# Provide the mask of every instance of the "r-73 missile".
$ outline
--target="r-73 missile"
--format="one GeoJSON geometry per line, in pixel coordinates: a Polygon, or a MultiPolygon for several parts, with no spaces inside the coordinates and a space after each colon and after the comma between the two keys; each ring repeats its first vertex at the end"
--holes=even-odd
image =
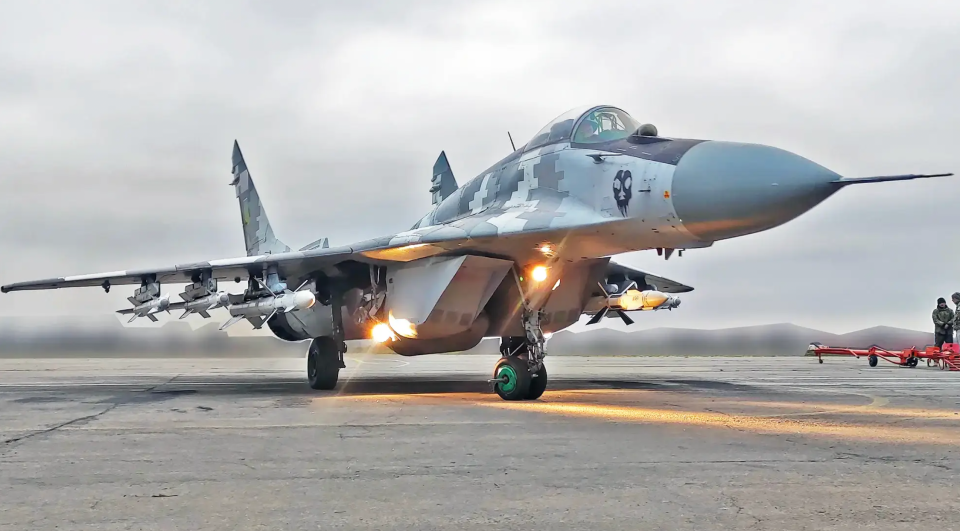
{"type": "Polygon", "coordinates": [[[258,329],[276,313],[288,313],[293,311],[309,309],[316,303],[316,296],[308,290],[293,292],[288,291],[279,295],[269,296],[246,302],[229,305],[227,308],[232,318],[221,326],[221,331],[245,318],[253,323],[254,329],[258,329]]]}
{"type": "Polygon", "coordinates": [[[133,314],[128,323],[132,322],[139,317],[148,317],[153,323],[158,321],[154,314],[166,311],[169,313],[169,293],[158,298],[153,299],[141,304],[137,304],[136,298],[132,297],[128,298],[132,303],[137,305],[130,309],[118,310],[117,313],[122,314],[133,314]]]}
{"type": "Polygon", "coordinates": [[[208,311],[218,308],[227,306],[230,301],[230,294],[222,290],[221,292],[215,293],[189,301],[171,304],[170,310],[184,309],[184,313],[178,319],[182,319],[195,312],[205,318],[211,317],[208,311]]]}

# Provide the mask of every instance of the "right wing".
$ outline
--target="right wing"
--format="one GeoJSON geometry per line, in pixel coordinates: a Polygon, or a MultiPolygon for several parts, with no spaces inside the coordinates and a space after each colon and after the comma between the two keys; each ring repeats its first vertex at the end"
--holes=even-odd
{"type": "Polygon", "coordinates": [[[675,281],[620,264],[611,261],[608,265],[607,270],[607,278],[619,276],[635,281],[641,290],[653,288],[664,293],[684,293],[693,291],[694,288],[675,281]]]}
{"type": "Polygon", "coordinates": [[[307,250],[276,253],[191,263],[153,268],[61,277],[8,284],[0,287],[3,293],[30,290],[43,290],[78,287],[107,287],[115,285],[139,285],[145,282],[158,282],[162,284],[183,284],[197,282],[202,271],[219,280],[245,280],[253,275],[260,275],[268,265],[275,266],[282,277],[297,283],[318,272],[324,272],[334,276],[339,273],[333,267],[344,261],[378,264],[405,262],[443,254],[469,254],[473,252],[504,255],[519,248],[535,248],[543,238],[550,237],[558,239],[576,237],[586,241],[597,236],[596,225],[612,221],[571,203],[564,215],[552,218],[539,229],[526,229],[524,223],[515,223],[516,218],[530,214],[530,206],[490,210],[485,216],[467,217],[447,224],[424,227],[348,246],[311,248],[307,250]]]}

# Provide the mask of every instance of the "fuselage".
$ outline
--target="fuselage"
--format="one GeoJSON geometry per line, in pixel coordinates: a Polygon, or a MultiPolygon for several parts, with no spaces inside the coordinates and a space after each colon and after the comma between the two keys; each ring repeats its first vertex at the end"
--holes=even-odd
{"type": "Polygon", "coordinates": [[[770,229],[791,220],[828,198],[839,188],[831,184],[841,176],[802,157],[777,148],[753,144],[633,135],[638,124],[621,109],[603,106],[563,114],[527,143],[454,191],[418,222],[414,229],[457,222],[467,226],[471,218],[486,226],[473,229],[476,236],[502,229],[532,231],[549,229],[559,217],[592,215],[595,219],[582,219],[585,225],[608,224],[612,230],[604,233],[604,255],[656,248],[686,249],[708,246],[717,241],[770,229]],[[576,135],[588,119],[615,127],[592,135],[576,135]],[[519,205],[529,205],[529,214],[486,215],[519,205]]]}

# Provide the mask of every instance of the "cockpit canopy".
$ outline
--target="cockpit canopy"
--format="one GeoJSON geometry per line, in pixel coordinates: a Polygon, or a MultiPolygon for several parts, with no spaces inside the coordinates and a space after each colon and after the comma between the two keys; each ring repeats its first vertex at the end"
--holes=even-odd
{"type": "Polygon", "coordinates": [[[627,113],[620,109],[608,106],[591,106],[572,109],[560,115],[540,130],[526,146],[525,151],[560,142],[569,142],[577,144],[588,144],[605,142],[627,138],[635,132],[641,125],[627,113]]]}

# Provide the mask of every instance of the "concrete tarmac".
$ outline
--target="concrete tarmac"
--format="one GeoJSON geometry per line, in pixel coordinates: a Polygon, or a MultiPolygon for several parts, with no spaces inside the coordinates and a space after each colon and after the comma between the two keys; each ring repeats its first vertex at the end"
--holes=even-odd
{"type": "Polygon", "coordinates": [[[302,359],[81,360],[0,360],[0,530],[142,530],[471,529],[606,529],[960,530],[960,375],[928,368],[868,367],[865,359],[765,358],[697,358],[547,357],[551,384],[541,401],[504,403],[487,385],[496,357],[475,355],[404,358],[389,356],[350,357],[335,392],[314,392],[306,386],[302,359]]]}

